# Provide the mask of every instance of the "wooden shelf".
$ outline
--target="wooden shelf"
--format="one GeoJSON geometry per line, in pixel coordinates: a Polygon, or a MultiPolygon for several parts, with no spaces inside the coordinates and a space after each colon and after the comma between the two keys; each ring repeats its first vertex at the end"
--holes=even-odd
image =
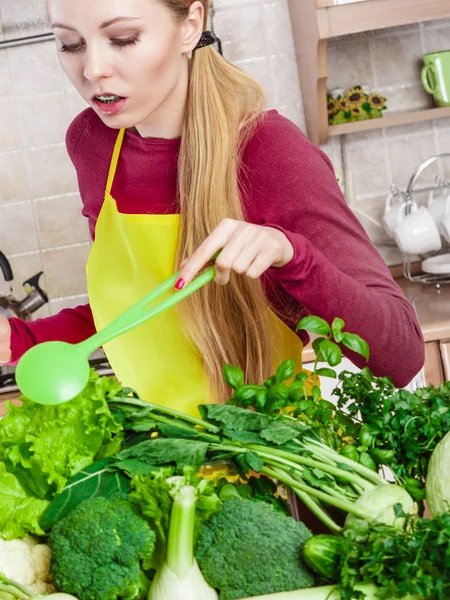
{"type": "Polygon", "coordinates": [[[327,109],[327,81],[328,77],[327,54],[328,40],[334,37],[450,17],[450,0],[363,0],[347,4],[334,5],[333,0],[288,0],[290,12],[308,135],[312,142],[317,145],[326,144],[330,135],[339,135],[446,117],[450,116],[449,109],[433,109],[385,116],[377,119],[329,127],[327,109]]]}
{"type": "Polygon", "coordinates": [[[326,12],[325,19],[321,17],[322,28],[320,34],[328,39],[333,37],[412,24],[422,22],[445,18],[450,16],[450,2],[446,0],[367,0],[350,4],[334,5],[330,1],[325,8],[318,9],[318,12],[326,12]]]}
{"type": "Polygon", "coordinates": [[[382,128],[391,127],[414,123],[424,121],[450,117],[450,107],[444,107],[411,112],[387,114],[381,118],[361,121],[332,126],[328,127],[329,136],[334,136],[378,129],[382,128]]]}

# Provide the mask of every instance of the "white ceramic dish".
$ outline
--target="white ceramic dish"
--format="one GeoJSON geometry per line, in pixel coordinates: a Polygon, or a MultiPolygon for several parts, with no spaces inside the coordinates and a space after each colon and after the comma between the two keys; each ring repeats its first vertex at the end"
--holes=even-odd
{"type": "Polygon", "coordinates": [[[450,254],[447,253],[429,258],[423,261],[421,265],[423,271],[428,273],[435,274],[450,274],[450,254]]]}

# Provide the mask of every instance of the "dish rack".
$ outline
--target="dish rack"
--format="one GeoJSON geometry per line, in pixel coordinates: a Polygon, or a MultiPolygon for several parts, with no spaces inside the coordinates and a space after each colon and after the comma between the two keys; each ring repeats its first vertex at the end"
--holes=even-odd
{"type": "MultiPolygon", "coordinates": [[[[395,198],[400,199],[406,203],[405,210],[406,215],[410,213],[413,205],[413,195],[416,193],[424,193],[434,191],[438,189],[448,189],[450,195],[450,181],[445,179],[438,175],[435,177],[434,186],[417,190],[415,188],[418,179],[431,165],[440,160],[450,160],[450,153],[443,153],[432,157],[423,162],[416,170],[409,181],[406,191],[402,191],[394,186],[391,188],[391,192],[395,198]]],[[[410,281],[434,285],[438,287],[442,284],[450,284],[450,272],[445,274],[440,274],[422,273],[417,275],[413,275],[411,269],[411,258],[409,254],[403,253],[403,267],[404,277],[410,281]]]]}

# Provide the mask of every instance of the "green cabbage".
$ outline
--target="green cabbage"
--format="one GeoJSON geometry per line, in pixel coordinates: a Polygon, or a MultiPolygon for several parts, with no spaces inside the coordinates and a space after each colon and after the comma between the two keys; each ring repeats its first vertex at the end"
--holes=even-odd
{"type": "Polygon", "coordinates": [[[449,511],[450,509],[450,431],[439,443],[434,450],[429,461],[426,482],[426,500],[432,518],[449,511]]]}

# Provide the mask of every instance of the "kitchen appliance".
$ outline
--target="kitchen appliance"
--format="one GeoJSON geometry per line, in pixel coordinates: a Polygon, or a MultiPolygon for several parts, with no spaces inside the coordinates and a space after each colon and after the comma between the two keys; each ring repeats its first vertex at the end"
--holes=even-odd
{"type": "MultiPolygon", "coordinates": [[[[6,295],[0,295],[0,314],[6,317],[17,317],[26,320],[31,320],[31,315],[42,306],[48,302],[48,297],[44,290],[40,287],[39,281],[43,273],[42,271],[27,279],[23,284],[26,294],[24,298],[20,299],[16,298],[10,293],[6,295]]],[[[0,251],[0,266],[5,282],[13,282],[13,274],[11,266],[7,258],[4,253],[0,251]]]]}

